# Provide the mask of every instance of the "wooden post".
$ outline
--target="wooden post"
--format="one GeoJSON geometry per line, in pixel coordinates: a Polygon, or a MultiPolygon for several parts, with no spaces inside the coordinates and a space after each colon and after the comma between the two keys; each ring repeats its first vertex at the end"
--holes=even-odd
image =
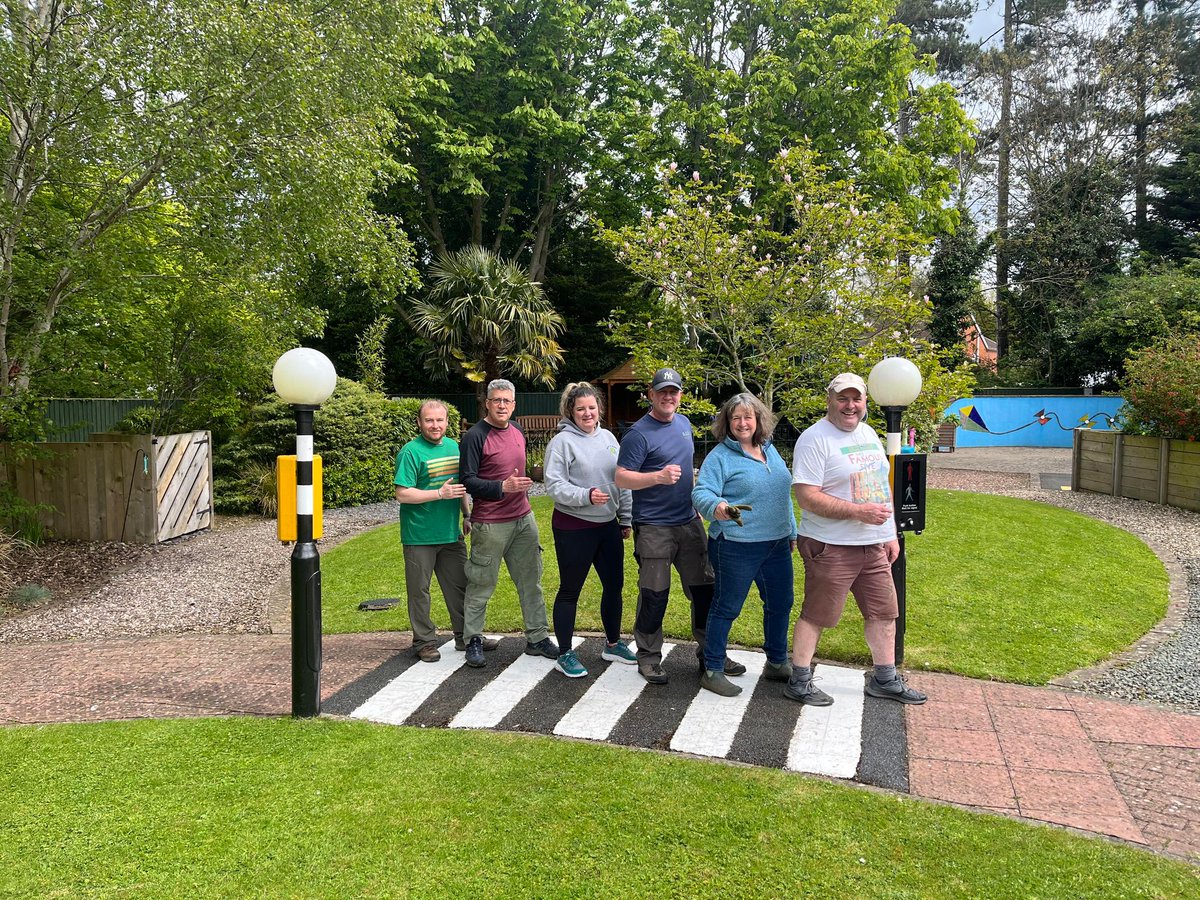
{"type": "Polygon", "coordinates": [[[1123,496],[1122,491],[1123,469],[1123,434],[1117,434],[1114,436],[1113,459],[1113,485],[1112,496],[1123,496]]]}
{"type": "Polygon", "coordinates": [[[1170,439],[1161,438],[1160,443],[1158,503],[1166,506],[1168,493],[1170,452],[1170,439]]]}

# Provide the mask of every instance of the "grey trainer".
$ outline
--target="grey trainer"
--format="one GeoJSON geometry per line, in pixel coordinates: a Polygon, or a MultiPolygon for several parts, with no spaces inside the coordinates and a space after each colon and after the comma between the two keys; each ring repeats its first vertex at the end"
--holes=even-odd
{"type": "Polygon", "coordinates": [[[905,704],[918,705],[925,703],[928,699],[926,694],[913,688],[908,687],[899,675],[892,681],[884,683],[879,683],[872,674],[866,684],[865,693],[873,697],[891,700],[905,704]]]}
{"type": "Polygon", "coordinates": [[[739,695],[742,691],[741,687],[730,682],[723,672],[711,670],[706,670],[701,678],[700,683],[702,687],[719,695],[727,697],[733,697],[739,695]]]}
{"type": "Polygon", "coordinates": [[[833,698],[829,695],[815,686],[811,678],[802,680],[793,673],[783,690],[784,696],[803,704],[821,707],[833,705],[833,698]]]}

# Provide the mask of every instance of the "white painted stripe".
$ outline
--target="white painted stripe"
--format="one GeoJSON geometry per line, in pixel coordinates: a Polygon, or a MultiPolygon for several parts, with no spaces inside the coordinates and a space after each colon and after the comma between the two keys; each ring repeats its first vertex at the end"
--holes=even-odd
{"type": "Polygon", "coordinates": [[[296,439],[296,456],[298,462],[312,461],[313,457],[313,435],[307,435],[297,434],[296,439]]]}
{"type": "Polygon", "coordinates": [[[678,751],[721,758],[728,754],[760,677],[765,663],[764,654],[730,649],[727,654],[732,659],[745,665],[748,671],[742,676],[731,678],[731,682],[742,687],[742,693],[734,697],[723,697],[701,687],[671,740],[670,749],[678,751]]]}
{"type": "Polygon", "coordinates": [[[297,484],[296,493],[297,515],[313,515],[314,511],[314,493],[313,484],[301,485],[297,484]]]}
{"type": "Polygon", "coordinates": [[[834,705],[827,707],[804,706],[790,744],[786,769],[849,779],[855,776],[861,753],[862,721],[864,706],[864,675],[862,670],[819,664],[814,671],[817,686],[834,698],[834,705]]]}
{"type": "MultiPolygon", "coordinates": [[[[627,710],[636,700],[647,683],[638,671],[638,667],[614,662],[596,680],[586,693],[567,713],[554,728],[554,734],[596,740],[605,740],[627,710]]],[[[671,643],[664,643],[661,656],[665,659],[675,645],[671,643]]]]}
{"type": "Polygon", "coordinates": [[[441,658],[433,663],[416,662],[351,713],[351,717],[391,724],[402,724],[439,686],[465,663],[465,653],[454,651],[453,639],[440,647],[441,658]]]}
{"type": "MultiPolygon", "coordinates": [[[[555,661],[539,655],[534,656],[523,654],[506,668],[500,675],[488,683],[448,724],[453,728],[489,728],[498,725],[503,719],[555,666],[555,661]]],[[[572,648],[578,647],[584,639],[576,635],[573,639],[572,648]]]]}

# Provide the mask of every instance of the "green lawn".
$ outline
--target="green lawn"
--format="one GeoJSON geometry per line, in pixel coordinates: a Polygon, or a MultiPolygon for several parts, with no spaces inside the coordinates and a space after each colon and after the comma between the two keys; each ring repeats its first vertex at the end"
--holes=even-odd
{"type": "MultiPolygon", "coordinates": [[[[973,676],[1037,684],[1105,658],[1135,641],[1160,619],[1166,610],[1168,579],[1163,566],[1141,540],[1112,526],[1049,505],[996,496],[950,491],[930,491],[926,533],[908,536],[908,624],[905,665],[973,676]]],[[[403,563],[396,525],[363,534],[323,554],[323,622],[326,633],[409,629],[404,604],[385,612],[360,612],[356,607],[363,598],[404,596],[403,563]]],[[[824,634],[818,655],[831,660],[868,663],[859,614],[851,601],[840,626],[824,634]]],[[[487,614],[489,630],[512,633],[521,629],[519,608],[511,581],[504,572],[487,614]]],[[[545,550],[543,584],[550,607],[558,582],[550,525],[551,501],[543,497],[533,499],[545,550]]],[[[753,592],[730,637],[733,643],[761,645],[761,605],[753,592]]],[[[599,585],[593,573],[580,600],[578,629],[599,632],[599,585]]],[[[666,624],[669,635],[690,636],[688,611],[676,579],[666,624]]],[[[633,625],[637,569],[627,544],[624,629],[627,635],[633,625]]],[[[435,585],[434,616],[440,626],[449,627],[444,605],[435,585]]],[[[796,558],[797,614],[802,593],[802,565],[796,558]]]]}
{"type": "Polygon", "coordinates": [[[1101,839],[763,769],[742,768],[618,748],[520,735],[399,728],[344,721],[272,719],[150,720],[77,726],[0,728],[0,895],[28,897],[490,897],[494,896],[777,897],[1185,897],[1200,891],[1196,869],[1101,839]]]}

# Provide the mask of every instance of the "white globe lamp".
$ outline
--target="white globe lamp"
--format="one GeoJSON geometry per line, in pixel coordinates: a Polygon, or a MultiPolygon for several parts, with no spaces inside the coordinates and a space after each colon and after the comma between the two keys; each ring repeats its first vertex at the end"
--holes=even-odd
{"type": "Polygon", "coordinates": [[[890,357],[884,359],[874,366],[869,375],[867,382],[870,398],[884,410],[887,429],[887,455],[893,456],[901,452],[901,418],[904,409],[917,399],[922,386],[922,377],[916,365],[909,360],[899,357],[890,357]]]}

